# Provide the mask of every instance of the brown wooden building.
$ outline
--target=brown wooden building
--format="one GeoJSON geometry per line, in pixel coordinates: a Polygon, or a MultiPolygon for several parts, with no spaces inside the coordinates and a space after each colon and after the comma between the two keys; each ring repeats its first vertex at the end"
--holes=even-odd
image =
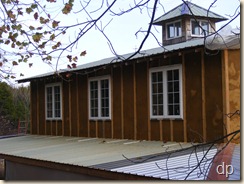
{"type": "MultiPolygon", "coordinates": [[[[226,114],[240,109],[240,48],[234,49],[227,48],[213,51],[206,49],[205,41],[203,37],[210,34],[213,30],[215,23],[226,19],[212,12],[204,15],[207,10],[188,2],[188,6],[184,3],[158,18],[154,24],[163,26],[163,39],[164,47],[144,51],[128,60],[118,60],[110,58],[83,65],[71,70],[62,70],[58,74],[49,73],[21,80],[19,82],[30,81],[31,93],[31,134],[46,135],[91,137],[122,139],[177,141],[208,141],[240,128],[240,117],[227,118],[226,114]],[[195,16],[191,16],[191,11],[187,10],[189,5],[195,16]]],[[[123,56],[127,58],[130,54],[123,56]]]]}

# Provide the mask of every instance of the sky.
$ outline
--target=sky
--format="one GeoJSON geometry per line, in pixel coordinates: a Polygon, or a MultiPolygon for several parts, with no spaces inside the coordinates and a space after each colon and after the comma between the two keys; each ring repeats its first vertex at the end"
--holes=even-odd
{"type": "MultiPolygon", "coordinates": [[[[135,34],[139,29],[146,30],[149,24],[150,19],[145,8],[141,12],[137,10],[119,17],[111,17],[110,14],[106,15],[99,24],[104,27],[107,23],[108,24],[104,31],[109,37],[118,55],[119,54],[124,54],[134,52],[140,46],[141,40],[145,37],[141,32],[136,38],[135,34]]],[[[87,54],[79,59],[78,65],[84,64],[113,56],[113,55],[104,36],[97,30],[93,28],[83,37],[80,42],[73,51],[73,54],[79,54],[80,52],[85,50],[87,54]]],[[[39,58],[35,58],[29,62],[33,63],[31,69],[27,63],[20,64],[16,67],[13,68],[13,72],[16,73],[17,80],[49,72],[55,71],[56,62],[54,60],[52,68],[51,66],[44,63],[39,58]],[[22,77],[18,76],[21,72],[25,75],[22,77]]],[[[228,18],[229,15],[233,15],[240,2],[239,0],[218,0],[211,10],[212,11],[228,18]]],[[[157,13],[156,11],[155,19],[159,17],[168,11],[181,4],[182,0],[165,0],[161,2],[164,8],[159,7],[157,13]]],[[[159,47],[157,42],[151,35],[143,46],[143,50],[159,47]]],[[[207,9],[214,0],[192,0],[191,2],[207,9]]],[[[71,17],[58,14],[63,21],[63,24],[78,21],[77,14],[71,17]]],[[[162,28],[159,26],[153,26],[152,31],[160,42],[162,39],[162,28]]],[[[114,10],[122,9],[128,4],[128,0],[120,0],[114,10]]],[[[58,69],[63,69],[67,68],[67,61],[65,57],[59,61],[58,69]]],[[[232,28],[240,27],[240,18],[231,23],[232,28]]],[[[217,24],[217,29],[221,27],[226,22],[221,22],[217,24]]],[[[85,15],[80,18],[85,20],[89,17],[85,15]]],[[[93,12],[92,16],[95,17],[99,15],[93,12]]],[[[65,35],[62,41],[69,39],[65,35]]],[[[93,2],[99,2],[98,0],[93,2]]]]}

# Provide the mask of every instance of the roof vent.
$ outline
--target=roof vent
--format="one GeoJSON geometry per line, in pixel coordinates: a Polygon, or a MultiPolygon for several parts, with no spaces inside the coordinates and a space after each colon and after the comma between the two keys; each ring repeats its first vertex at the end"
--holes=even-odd
{"type": "Polygon", "coordinates": [[[188,2],[186,2],[182,4],[181,15],[188,14],[189,14],[189,9],[187,5],[188,2]]]}

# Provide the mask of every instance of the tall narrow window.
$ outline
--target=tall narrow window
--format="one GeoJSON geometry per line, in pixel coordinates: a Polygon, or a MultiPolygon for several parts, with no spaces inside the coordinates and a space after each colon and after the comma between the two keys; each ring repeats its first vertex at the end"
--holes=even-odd
{"type": "Polygon", "coordinates": [[[61,97],[60,90],[60,86],[54,86],[54,113],[55,111],[54,117],[57,118],[61,117],[61,97]]]}
{"type": "Polygon", "coordinates": [[[61,101],[61,85],[59,84],[51,84],[46,86],[46,119],[61,119],[62,110],[61,101]]]}
{"type": "Polygon", "coordinates": [[[102,78],[97,78],[89,80],[89,103],[90,119],[110,119],[110,95],[110,78],[108,77],[104,77],[102,78]]]}
{"type": "Polygon", "coordinates": [[[167,90],[168,96],[168,115],[180,115],[180,89],[179,91],[180,87],[179,74],[179,70],[177,69],[173,70],[171,70],[167,71],[167,80],[168,86],[167,90]]]}
{"type": "Polygon", "coordinates": [[[152,74],[152,112],[154,116],[164,115],[163,114],[163,72],[155,72],[153,73],[152,74]]]}
{"type": "Polygon", "coordinates": [[[90,84],[90,109],[91,117],[98,117],[98,81],[91,81],[90,84]]]}
{"type": "Polygon", "coordinates": [[[109,80],[107,79],[102,80],[100,81],[101,83],[101,117],[109,117],[109,80]]]}
{"type": "Polygon", "coordinates": [[[47,118],[52,118],[53,116],[53,101],[52,96],[53,98],[52,93],[52,87],[47,87],[46,90],[46,109],[47,107],[46,111],[47,113],[47,118]]]}
{"type": "Polygon", "coordinates": [[[150,110],[151,118],[182,118],[182,104],[183,106],[182,98],[181,81],[182,83],[181,70],[181,65],[176,65],[174,66],[169,66],[165,67],[153,68],[150,71],[150,97],[151,105],[150,110]]]}

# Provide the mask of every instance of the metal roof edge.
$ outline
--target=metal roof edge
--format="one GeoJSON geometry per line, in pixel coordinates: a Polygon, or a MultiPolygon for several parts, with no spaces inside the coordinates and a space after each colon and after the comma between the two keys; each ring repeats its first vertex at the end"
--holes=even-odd
{"type": "Polygon", "coordinates": [[[131,174],[118,172],[114,172],[107,170],[85,166],[74,165],[65,163],[61,163],[52,161],[37,159],[23,157],[4,154],[0,153],[0,157],[3,159],[16,163],[46,168],[74,173],[78,173],[91,176],[98,177],[105,179],[120,180],[161,180],[163,179],[146,176],[131,174]]]}
{"type": "MultiPolygon", "coordinates": [[[[77,68],[69,69],[61,69],[57,72],[50,72],[22,79],[16,80],[19,83],[27,82],[32,80],[35,79],[43,78],[47,77],[61,74],[67,72],[72,72],[80,70],[90,69],[90,68],[102,66],[110,64],[118,63],[126,61],[133,53],[129,53],[127,54],[121,55],[116,57],[112,57],[106,58],[89,63],[77,66],[77,68]]],[[[199,46],[204,44],[203,38],[198,38],[200,39],[195,39],[171,45],[144,50],[141,51],[131,58],[128,60],[138,59],[164,53],[171,52],[192,47],[199,46]]]]}

